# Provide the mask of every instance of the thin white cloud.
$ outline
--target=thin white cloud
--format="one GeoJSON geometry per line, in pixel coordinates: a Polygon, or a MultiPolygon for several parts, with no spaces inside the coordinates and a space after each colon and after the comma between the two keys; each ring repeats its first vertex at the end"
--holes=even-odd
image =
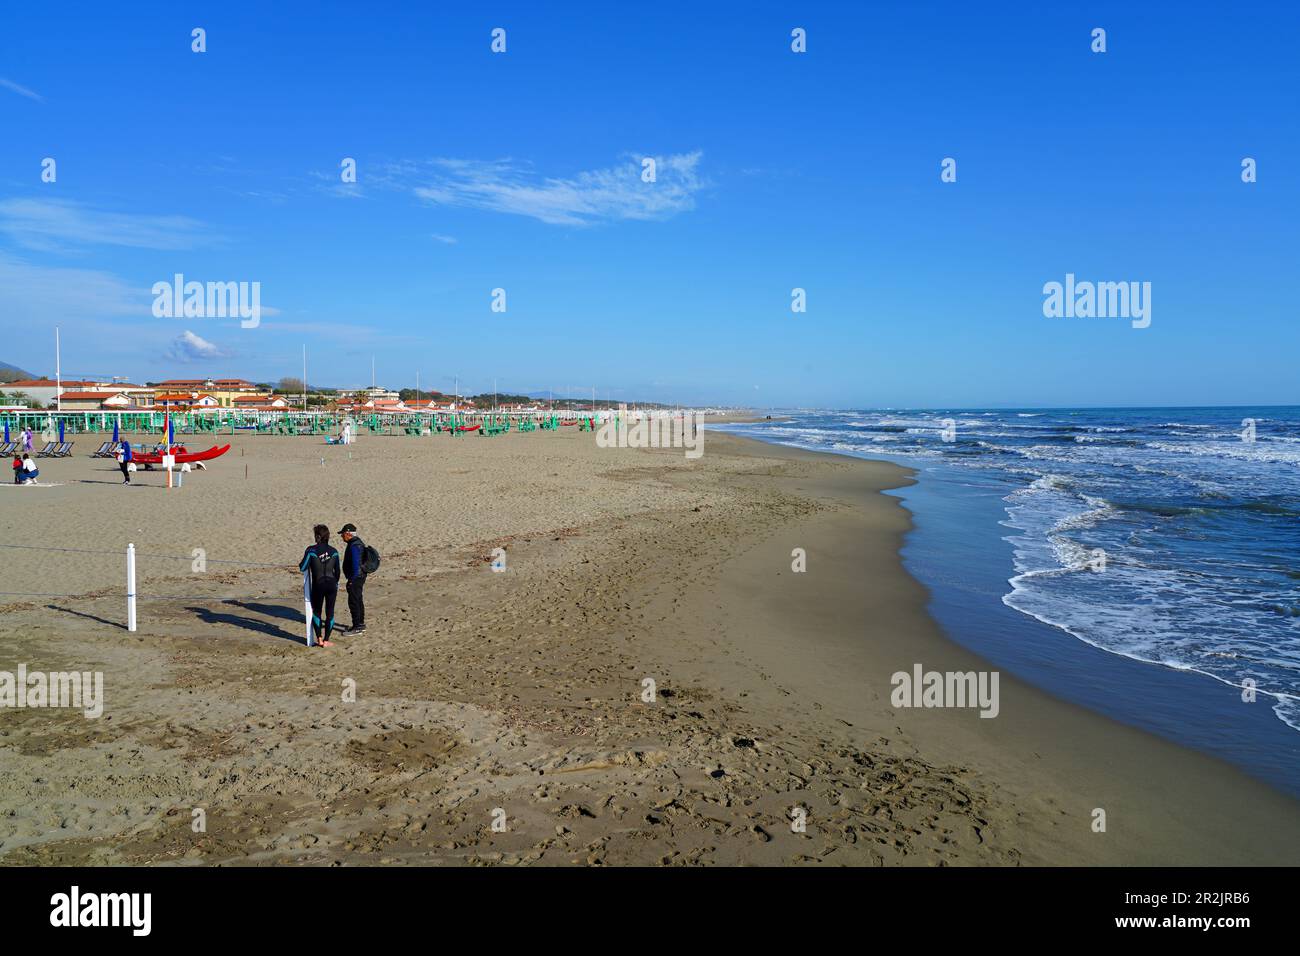
{"type": "Polygon", "coordinates": [[[423,164],[395,164],[388,168],[389,177],[422,179],[412,190],[419,197],[429,203],[474,208],[531,217],[550,224],[585,225],[624,220],[662,220],[694,208],[696,195],[707,185],[697,171],[702,152],[654,157],[656,182],[644,182],[641,157],[630,157],[623,163],[609,168],[580,172],[568,178],[539,177],[528,167],[509,160],[491,161],[436,159],[423,164]]]}
{"type": "Polygon", "coordinates": [[[20,95],[31,99],[37,102],[44,102],[44,98],[39,94],[6,78],[0,77],[0,87],[7,89],[20,95]]]}
{"type": "Polygon", "coordinates": [[[206,237],[204,223],[182,216],[152,216],[107,212],[64,200],[10,199],[0,201],[0,231],[22,246],[43,251],[57,251],[71,245],[112,245],[165,250],[191,248],[206,237]]]}
{"type": "Polygon", "coordinates": [[[151,301],[147,288],[135,288],[111,273],[97,270],[43,266],[0,252],[0,313],[15,330],[31,323],[48,323],[67,318],[130,315],[148,315],[151,301]]]}
{"type": "Polygon", "coordinates": [[[318,170],[311,170],[308,174],[312,181],[310,185],[318,191],[323,192],[336,198],[353,199],[367,198],[361,183],[357,182],[346,183],[341,180],[340,175],[337,171],[325,172],[318,170]]]}
{"type": "Polygon", "coordinates": [[[443,244],[455,244],[459,241],[455,237],[438,234],[431,234],[431,238],[443,244]]]}
{"type": "Polygon", "coordinates": [[[190,363],[231,357],[233,353],[199,336],[190,330],[186,330],[174,339],[166,353],[165,357],[170,360],[182,363],[190,363]]]}

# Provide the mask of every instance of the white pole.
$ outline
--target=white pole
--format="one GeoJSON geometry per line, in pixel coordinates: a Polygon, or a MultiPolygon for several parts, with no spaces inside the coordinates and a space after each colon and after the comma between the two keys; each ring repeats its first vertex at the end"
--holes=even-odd
{"type": "Polygon", "coordinates": [[[60,351],[59,328],[56,326],[56,410],[61,412],[61,362],[60,351]]]}
{"type": "Polygon", "coordinates": [[[136,597],[136,575],[135,552],[134,544],[129,542],[127,552],[127,624],[129,632],[135,632],[137,628],[136,597]]]}
{"type": "Polygon", "coordinates": [[[310,588],[309,571],[305,570],[303,574],[304,591],[305,620],[306,622],[306,645],[310,647],[314,646],[314,637],[312,623],[312,612],[310,596],[310,588]]]}
{"type": "Polygon", "coordinates": [[[304,414],[307,410],[307,356],[305,344],[303,346],[303,408],[304,414]]]}

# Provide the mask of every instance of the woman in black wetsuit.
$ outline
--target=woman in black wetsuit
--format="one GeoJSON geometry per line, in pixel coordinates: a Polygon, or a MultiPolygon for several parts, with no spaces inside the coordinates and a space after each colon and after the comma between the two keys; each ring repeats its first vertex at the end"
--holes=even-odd
{"type": "Polygon", "coordinates": [[[330,639],[334,624],[334,609],[340,573],[339,552],[328,543],[330,533],[327,526],[317,524],[313,529],[315,544],[306,549],[299,570],[309,575],[310,596],[313,632],[320,646],[332,646],[330,639]]]}

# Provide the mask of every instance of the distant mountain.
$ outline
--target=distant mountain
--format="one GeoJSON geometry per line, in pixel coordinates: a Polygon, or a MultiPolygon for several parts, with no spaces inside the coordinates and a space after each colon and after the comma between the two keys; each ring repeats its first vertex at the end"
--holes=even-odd
{"type": "Polygon", "coordinates": [[[2,362],[0,362],[0,383],[6,383],[16,381],[34,379],[38,377],[32,373],[26,371],[18,367],[2,362]]]}

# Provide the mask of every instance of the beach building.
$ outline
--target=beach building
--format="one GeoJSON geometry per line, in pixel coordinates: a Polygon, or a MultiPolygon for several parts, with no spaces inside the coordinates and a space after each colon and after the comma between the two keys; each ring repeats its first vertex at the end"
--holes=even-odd
{"type": "Polygon", "coordinates": [[[289,408],[289,404],[283,396],[263,394],[253,394],[251,395],[240,395],[235,397],[232,403],[233,408],[246,410],[273,410],[289,408]]]}
{"type": "Polygon", "coordinates": [[[201,394],[212,397],[218,407],[233,407],[236,397],[261,394],[259,388],[254,384],[243,379],[231,378],[210,378],[206,379],[174,379],[157,383],[156,387],[161,391],[173,394],[201,394]]]}
{"type": "Polygon", "coordinates": [[[8,392],[22,392],[29,396],[32,401],[44,405],[53,405],[61,396],[71,392],[104,391],[121,392],[132,397],[133,401],[138,404],[146,404],[152,400],[152,389],[120,381],[101,379],[83,380],[65,379],[60,382],[54,379],[41,378],[15,381],[0,385],[0,390],[8,392]]]}
{"type": "Polygon", "coordinates": [[[54,403],[61,391],[94,389],[103,386],[95,382],[72,380],[64,380],[61,387],[54,379],[39,378],[9,382],[2,386],[3,390],[10,393],[17,392],[25,393],[34,402],[44,405],[54,403]]]}
{"type": "Polygon", "coordinates": [[[205,393],[193,392],[189,393],[182,392],[178,393],[163,393],[155,396],[155,405],[161,409],[184,410],[216,408],[223,407],[221,403],[215,396],[205,393]]]}
{"type": "Polygon", "coordinates": [[[73,391],[65,390],[60,397],[60,403],[63,411],[122,410],[133,406],[132,398],[122,391],[106,390],[81,390],[73,391]]]}

